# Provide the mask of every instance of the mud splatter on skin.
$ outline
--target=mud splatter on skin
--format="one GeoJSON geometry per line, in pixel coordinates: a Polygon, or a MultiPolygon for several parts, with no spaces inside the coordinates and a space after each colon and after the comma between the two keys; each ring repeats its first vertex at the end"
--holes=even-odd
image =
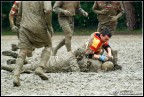
{"type": "MultiPolygon", "coordinates": [[[[112,48],[118,50],[118,64],[122,66],[124,68],[121,70],[119,70],[105,73],[101,72],[96,73],[92,72],[86,73],[83,72],[79,73],[70,72],[66,73],[47,73],[47,76],[49,76],[49,80],[47,81],[43,81],[37,76],[33,74],[35,73],[29,74],[21,74],[20,79],[21,77],[21,86],[19,87],[13,87],[12,80],[13,76],[12,73],[2,70],[1,71],[1,96],[11,95],[12,96],[27,96],[32,95],[30,96],[45,95],[53,95],[51,96],[58,95],[58,96],[63,95],[83,96],[85,95],[89,96],[89,95],[93,96],[94,95],[98,96],[103,95],[143,95],[143,80],[142,73],[143,75],[142,54],[143,49],[142,44],[142,35],[135,35],[137,36],[131,35],[113,35],[110,41],[110,44],[112,48]]],[[[17,37],[15,36],[2,36],[1,39],[1,52],[5,50],[9,50],[12,48],[10,48],[12,43],[18,43],[17,37]]],[[[74,36],[72,39],[72,48],[73,50],[80,46],[87,40],[88,36],[74,36]]],[[[39,48],[41,49],[36,49],[32,58],[28,58],[28,62],[34,59],[35,57],[40,56],[40,54],[43,48],[39,48]]],[[[53,47],[54,45],[55,47],[59,40],[63,38],[63,36],[55,36],[51,39],[53,39],[53,47]]],[[[6,56],[1,55],[1,64],[6,64],[6,60],[11,58],[12,57],[6,56]]],[[[59,56],[65,52],[66,51],[66,47],[65,46],[60,49],[59,50],[57,54],[59,56]]]]}

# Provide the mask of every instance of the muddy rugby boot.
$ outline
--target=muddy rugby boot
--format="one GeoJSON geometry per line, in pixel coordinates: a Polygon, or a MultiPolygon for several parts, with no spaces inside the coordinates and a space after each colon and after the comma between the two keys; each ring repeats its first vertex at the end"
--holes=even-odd
{"type": "Polygon", "coordinates": [[[18,54],[11,51],[3,51],[2,54],[6,56],[12,56],[13,58],[17,58],[18,54]]]}
{"type": "Polygon", "coordinates": [[[122,70],[122,66],[121,66],[117,64],[114,65],[114,70],[122,70]]]}
{"type": "Polygon", "coordinates": [[[42,80],[48,80],[48,78],[44,73],[44,69],[42,67],[38,67],[35,71],[35,74],[39,76],[42,80]]]}
{"type": "Polygon", "coordinates": [[[8,59],[7,62],[8,65],[13,64],[17,63],[16,62],[16,59],[8,59]]]}
{"type": "Polygon", "coordinates": [[[20,86],[20,76],[21,66],[20,66],[16,67],[16,69],[14,71],[13,84],[13,86],[18,86],[16,87],[20,86]]]}
{"type": "Polygon", "coordinates": [[[43,80],[48,80],[48,78],[44,73],[45,66],[50,57],[51,51],[51,49],[49,48],[46,49],[46,48],[42,51],[41,58],[39,65],[40,64],[36,69],[35,72],[36,76],[37,75],[43,80]]]}
{"type": "Polygon", "coordinates": [[[15,75],[13,79],[13,86],[18,86],[16,87],[20,86],[20,78],[19,77],[21,76],[17,76],[15,75]]]}
{"type": "Polygon", "coordinates": [[[17,51],[19,49],[17,45],[15,44],[11,44],[11,47],[12,51],[17,51]]]}
{"type": "Polygon", "coordinates": [[[113,60],[112,61],[114,65],[114,70],[121,70],[122,68],[122,66],[118,65],[117,62],[117,55],[118,51],[116,50],[112,50],[113,60]]]}
{"type": "Polygon", "coordinates": [[[7,65],[1,65],[1,70],[5,70],[11,72],[14,70],[14,67],[7,65]]]}

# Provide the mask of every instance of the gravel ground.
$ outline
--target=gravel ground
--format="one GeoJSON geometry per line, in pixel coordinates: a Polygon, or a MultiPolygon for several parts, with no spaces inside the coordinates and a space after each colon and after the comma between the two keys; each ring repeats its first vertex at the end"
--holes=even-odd
{"type": "MultiPolygon", "coordinates": [[[[68,95],[75,96],[96,96],[121,95],[119,96],[128,95],[143,95],[143,63],[142,65],[143,48],[142,44],[143,42],[142,37],[143,39],[142,35],[115,35],[110,39],[110,44],[112,48],[118,50],[118,64],[122,66],[123,68],[124,69],[115,71],[109,72],[100,72],[96,73],[92,72],[84,73],[85,72],[76,73],[72,72],[66,73],[46,73],[49,77],[49,81],[44,81],[34,74],[21,74],[20,79],[21,77],[21,86],[19,87],[13,87],[12,79],[13,75],[11,72],[6,72],[8,71],[1,70],[1,96],[36,96],[41,95],[54,96],[70,96],[68,95]]],[[[10,50],[11,44],[13,43],[17,43],[18,41],[16,37],[17,36],[1,36],[1,53],[5,50],[10,50]]],[[[73,50],[79,47],[80,46],[87,40],[88,36],[74,36],[72,40],[72,48],[73,50]]],[[[56,46],[60,40],[64,36],[56,36],[56,35],[52,38],[53,42],[53,46],[56,46]]],[[[40,48],[35,50],[33,57],[27,60],[31,60],[40,55],[41,52],[43,48],[40,48]]],[[[6,60],[10,58],[9,56],[5,56],[1,55],[1,64],[6,64],[6,60]]],[[[63,47],[58,51],[57,55],[59,56],[65,52],[67,48],[63,47]]]]}

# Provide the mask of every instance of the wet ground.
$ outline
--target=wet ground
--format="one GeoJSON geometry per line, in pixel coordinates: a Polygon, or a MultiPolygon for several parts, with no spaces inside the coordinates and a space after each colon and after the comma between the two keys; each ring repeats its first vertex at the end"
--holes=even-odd
{"type": "MultiPolygon", "coordinates": [[[[21,74],[20,78],[21,80],[21,86],[19,87],[13,87],[12,81],[13,75],[11,72],[6,72],[8,71],[1,70],[1,96],[7,96],[5,95],[16,96],[32,96],[45,95],[49,96],[50,95],[55,96],[53,95],[62,96],[62,95],[69,96],[67,95],[76,96],[90,96],[99,96],[106,95],[104,96],[111,95],[121,95],[119,96],[128,95],[143,95],[143,56],[143,39],[142,35],[113,35],[110,41],[110,44],[112,48],[118,50],[118,64],[122,66],[122,70],[113,71],[109,72],[100,72],[96,73],[92,72],[86,73],[82,72],[78,73],[71,72],[67,73],[46,73],[46,75],[50,77],[48,81],[44,81],[34,74],[21,74]]],[[[17,36],[1,36],[1,52],[5,50],[10,50],[11,48],[11,44],[13,43],[17,43],[18,41],[16,37],[17,36]]],[[[74,36],[72,40],[72,48],[73,50],[79,47],[80,46],[87,40],[88,36],[74,36]]],[[[64,37],[62,36],[55,36],[52,38],[53,42],[53,46],[56,46],[60,40],[64,37]]],[[[36,57],[39,56],[43,48],[40,48],[35,50],[33,57],[27,60],[31,60],[36,57]]],[[[6,60],[12,58],[10,57],[1,55],[1,64],[6,64],[6,60]]],[[[65,53],[66,49],[67,48],[63,47],[58,51],[57,55],[60,56],[60,55],[65,53]]]]}

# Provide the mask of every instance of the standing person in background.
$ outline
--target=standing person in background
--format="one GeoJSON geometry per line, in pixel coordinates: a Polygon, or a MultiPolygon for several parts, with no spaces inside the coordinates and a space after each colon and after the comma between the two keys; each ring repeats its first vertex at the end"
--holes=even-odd
{"type": "Polygon", "coordinates": [[[102,27],[105,26],[109,28],[112,34],[114,34],[115,31],[118,23],[118,19],[124,14],[124,8],[122,2],[116,1],[95,1],[93,6],[92,8],[93,12],[97,14],[97,18],[99,22],[98,25],[97,31],[99,32],[102,27]]]}
{"type": "Polygon", "coordinates": [[[47,76],[44,73],[45,65],[49,59],[51,52],[52,46],[52,42],[50,33],[48,29],[48,25],[47,25],[49,21],[48,16],[48,15],[52,10],[51,1],[34,1],[36,2],[28,1],[21,1],[19,9],[19,16],[20,14],[22,18],[21,20],[19,34],[19,43],[18,45],[20,49],[20,51],[16,60],[16,67],[14,71],[13,85],[16,86],[20,86],[20,73],[24,64],[25,59],[29,49],[33,47],[38,48],[44,47],[44,48],[41,55],[41,59],[39,63],[37,69],[36,67],[35,74],[38,75],[41,79],[46,80],[48,80],[47,76]]]}
{"type": "Polygon", "coordinates": [[[86,18],[88,15],[88,13],[86,12],[81,8],[80,1],[56,1],[53,7],[53,11],[58,14],[58,19],[59,23],[63,30],[65,35],[65,39],[64,37],[54,49],[53,51],[53,55],[56,55],[58,49],[62,47],[64,45],[66,46],[67,50],[67,51],[71,51],[72,50],[71,47],[71,41],[74,30],[74,17],[76,13],[77,12],[85,16],[86,18]]]}

